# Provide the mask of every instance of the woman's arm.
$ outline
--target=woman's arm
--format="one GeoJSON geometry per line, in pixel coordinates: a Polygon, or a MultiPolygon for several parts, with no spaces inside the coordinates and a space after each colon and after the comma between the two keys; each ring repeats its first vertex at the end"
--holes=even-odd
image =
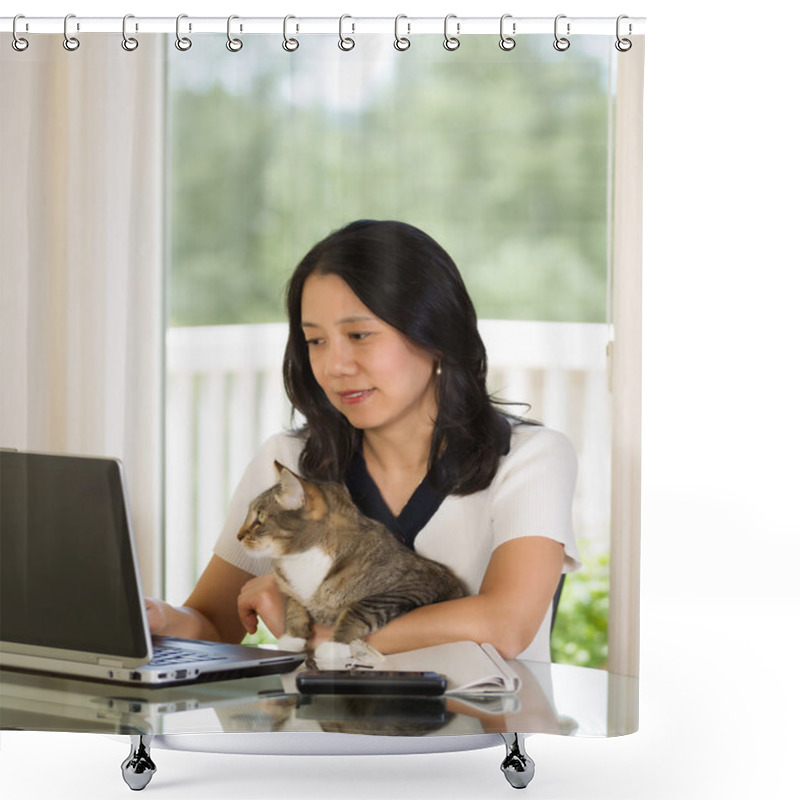
{"type": "Polygon", "coordinates": [[[237,600],[242,587],[253,578],[251,574],[232,565],[214,554],[184,606],[176,608],[160,600],[147,600],[148,621],[151,633],[186,638],[239,643],[247,631],[239,618],[237,600]]]}
{"type": "MultiPolygon", "coordinates": [[[[560,579],[564,558],[564,546],[548,538],[531,536],[511,540],[499,546],[494,552],[487,568],[479,594],[415,609],[367,637],[368,642],[379,651],[386,654],[462,640],[492,643],[504,658],[513,659],[530,644],[541,626],[560,579]]],[[[316,627],[313,646],[330,637],[330,629],[316,627]]]]}

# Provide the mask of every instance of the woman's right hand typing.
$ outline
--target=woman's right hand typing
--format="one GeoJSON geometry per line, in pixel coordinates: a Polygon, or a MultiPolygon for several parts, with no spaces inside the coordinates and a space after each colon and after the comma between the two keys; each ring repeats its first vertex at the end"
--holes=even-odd
{"type": "Polygon", "coordinates": [[[170,611],[174,611],[173,607],[164,601],[153,598],[145,598],[145,604],[148,624],[151,634],[156,635],[167,635],[169,621],[170,611]]]}

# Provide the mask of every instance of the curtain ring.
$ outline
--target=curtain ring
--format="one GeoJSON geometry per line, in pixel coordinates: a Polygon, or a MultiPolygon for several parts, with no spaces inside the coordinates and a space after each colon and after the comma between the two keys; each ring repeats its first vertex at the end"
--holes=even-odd
{"type": "MultiPolygon", "coordinates": [[[[190,49],[192,45],[191,39],[181,35],[180,28],[181,20],[187,18],[188,14],[178,14],[176,21],[176,36],[175,47],[181,51],[186,51],[190,49]]],[[[190,29],[191,31],[191,24],[190,29]]]]}
{"type": "MultiPolygon", "coordinates": [[[[554,34],[555,40],[553,45],[556,50],[563,52],[569,49],[571,43],[568,38],[559,36],[558,28],[559,20],[568,18],[563,14],[556,15],[554,26],[554,34]]],[[[570,32],[570,24],[568,21],[567,26],[567,36],[570,32]]]]}
{"type": "Polygon", "coordinates": [[[67,51],[76,51],[80,45],[80,41],[75,37],[68,36],[68,22],[72,17],[73,19],[77,16],[74,14],[66,14],[64,22],[64,39],[63,46],[67,51]]]}
{"type": "MultiPolygon", "coordinates": [[[[513,18],[511,14],[504,14],[500,20],[500,36],[499,47],[505,51],[510,51],[516,46],[516,42],[513,36],[506,35],[504,31],[505,20],[513,18]]],[[[516,24],[512,22],[512,33],[516,34],[516,24]]]]}
{"type": "MultiPolygon", "coordinates": [[[[396,16],[395,21],[394,32],[395,36],[394,47],[399,51],[404,51],[409,49],[411,45],[410,39],[405,37],[400,37],[399,32],[399,21],[402,19],[407,19],[407,15],[401,15],[396,16]]],[[[408,33],[410,33],[410,24],[407,22],[408,33]]]]}
{"type": "Polygon", "coordinates": [[[25,19],[24,15],[19,14],[13,18],[12,29],[12,46],[15,51],[22,52],[28,48],[29,44],[28,40],[19,36],[17,29],[17,23],[19,19],[25,19]]]}
{"type": "Polygon", "coordinates": [[[285,51],[292,52],[299,48],[299,42],[297,38],[288,38],[288,22],[292,19],[296,19],[296,17],[292,15],[288,15],[284,17],[283,26],[283,39],[282,46],[285,51]]]}
{"type": "Polygon", "coordinates": [[[123,17],[122,28],[122,41],[121,45],[124,50],[131,52],[137,49],[139,45],[139,43],[137,39],[127,35],[127,21],[134,18],[132,14],[128,14],[123,17]]]}
{"type": "MultiPolygon", "coordinates": [[[[615,48],[620,52],[626,52],[631,49],[632,43],[630,39],[620,37],[620,24],[623,19],[628,19],[627,15],[621,15],[617,18],[616,25],[616,37],[615,48]]],[[[629,22],[628,29],[629,27],[629,35],[631,32],[631,27],[629,22]]]]}
{"type": "MultiPolygon", "coordinates": [[[[449,14],[445,17],[444,24],[444,38],[443,45],[445,49],[452,52],[458,49],[460,45],[460,40],[455,36],[450,36],[448,30],[450,19],[457,19],[456,14],[449,14]]],[[[456,34],[460,33],[460,23],[456,22],[456,34]]]]}
{"type": "MultiPolygon", "coordinates": [[[[352,38],[343,36],[343,24],[345,19],[352,19],[351,15],[345,14],[340,17],[339,22],[339,40],[338,45],[341,50],[346,51],[352,50],[355,46],[355,42],[352,38]]],[[[352,32],[355,32],[355,26],[352,22],[352,32]]]]}
{"type": "Polygon", "coordinates": [[[231,52],[237,52],[241,50],[243,46],[241,39],[233,38],[231,32],[231,24],[234,19],[239,19],[238,15],[232,15],[228,17],[227,26],[227,37],[226,48],[231,52]]]}

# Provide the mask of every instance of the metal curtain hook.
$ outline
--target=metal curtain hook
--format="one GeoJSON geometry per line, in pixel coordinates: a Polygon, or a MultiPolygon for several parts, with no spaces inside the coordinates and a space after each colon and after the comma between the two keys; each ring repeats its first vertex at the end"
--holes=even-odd
{"type": "MultiPolygon", "coordinates": [[[[400,37],[399,32],[399,23],[401,19],[407,19],[407,16],[400,14],[395,19],[394,33],[395,37],[394,46],[398,51],[403,51],[408,50],[411,45],[410,39],[406,37],[400,37]]],[[[410,23],[407,23],[407,33],[410,34],[410,23]]]]}
{"type": "MultiPolygon", "coordinates": [[[[352,19],[351,15],[345,14],[339,18],[339,40],[338,45],[341,50],[346,51],[351,51],[355,46],[355,41],[349,37],[344,37],[343,32],[343,24],[345,19],[352,19]]],[[[355,31],[355,24],[351,22],[352,29],[351,33],[355,31]]]]}
{"type": "Polygon", "coordinates": [[[80,45],[80,41],[75,37],[68,36],[68,23],[70,19],[73,19],[77,16],[74,14],[66,14],[64,22],[64,39],[63,46],[67,51],[76,51],[80,45]]]}
{"type": "MultiPolygon", "coordinates": [[[[460,45],[460,40],[455,36],[449,36],[449,21],[452,19],[457,19],[456,14],[449,14],[445,17],[444,24],[444,36],[443,47],[449,51],[454,51],[458,49],[460,45]]],[[[460,23],[456,22],[456,34],[460,33],[460,23]]]]}
{"type": "MultiPolygon", "coordinates": [[[[176,21],[176,38],[175,45],[178,50],[182,51],[186,51],[190,49],[192,45],[191,39],[181,35],[180,26],[181,20],[187,18],[188,14],[178,14],[176,21]]],[[[189,27],[191,31],[191,23],[189,27]]]]}
{"type": "MultiPolygon", "coordinates": [[[[568,38],[559,36],[559,32],[558,29],[560,20],[568,18],[563,13],[556,16],[554,24],[554,34],[555,40],[553,45],[555,49],[561,52],[565,51],[569,48],[571,43],[568,38]]],[[[567,36],[570,32],[570,24],[568,21],[567,26],[567,36]]]]}
{"type": "Polygon", "coordinates": [[[12,46],[15,51],[21,52],[27,49],[29,45],[28,40],[19,36],[17,30],[17,24],[19,19],[25,19],[24,15],[19,14],[13,18],[12,29],[12,46]]]}
{"type": "Polygon", "coordinates": [[[127,51],[131,52],[137,49],[139,45],[139,43],[137,39],[127,35],[127,21],[134,18],[132,14],[128,14],[123,17],[122,28],[122,40],[121,47],[127,51]]]}
{"type": "Polygon", "coordinates": [[[288,15],[284,17],[283,28],[283,37],[282,48],[288,52],[293,52],[299,48],[299,41],[295,38],[288,38],[288,21],[296,18],[292,15],[288,15]]]}
{"type": "Polygon", "coordinates": [[[240,18],[236,15],[232,15],[228,17],[227,26],[227,37],[226,48],[231,52],[237,52],[241,50],[243,46],[243,42],[240,39],[232,37],[231,29],[232,21],[240,18]]]}
{"type": "MultiPolygon", "coordinates": [[[[507,51],[513,50],[517,43],[513,37],[506,34],[504,30],[506,20],[512,18],[512,14],[504,14],[500,20],[500,38],[499,45],[502,50],[507,51]]],[[[516,34],[516,23],[512,23],[512,33],[516,34]]]]}
{"type": "MultiPolygon", "coordinates": [[[[615,48],[620,52],[626,52],[631,49],[632,43],[630,39],[626,38],[621,38],[620,33],[620,24],[623,19],[630,19],[625,15],[621,15],[617,18],[616,25],[616,37],[615,48]]],[[[629,35],[633,31],[629,22],[628,27],[628,31],[629,35]]]]}

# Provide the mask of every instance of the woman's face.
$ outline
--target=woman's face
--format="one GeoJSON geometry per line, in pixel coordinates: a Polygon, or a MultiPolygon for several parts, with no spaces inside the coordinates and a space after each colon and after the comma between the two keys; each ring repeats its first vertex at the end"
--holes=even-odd
{"type": "Polygon", "coordinates": [[[384,432],[418,431],[419,424],[429,429],[437,413],[433,357],[379,318],[361,302],[345,281],[335,274],[312,274],[305,280],[301,300],[301,320],[314,376],[334,407],[342,413],[354,427],[367,431],[384,432]]]}

